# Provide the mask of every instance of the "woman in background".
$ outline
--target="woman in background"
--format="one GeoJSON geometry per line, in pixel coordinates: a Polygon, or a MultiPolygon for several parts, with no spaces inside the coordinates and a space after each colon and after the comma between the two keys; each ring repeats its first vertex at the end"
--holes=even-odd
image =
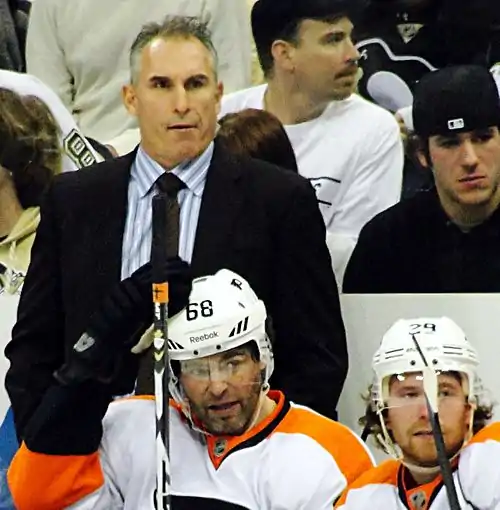
{"type": "MultiPolygon", "coordinates": [[[[29,263],[31,249],[40,218],[39,209],[40,202],[53,176],[61,171],[62,155],[59,139],[59,127],[47,106],[39,98],[32,96],[21,96],[11,90],[0,88],[0,312],[0,343],[3,349],[10,339],[11,331],[16,319],[17,308],[23,282],[29,263]]],[[[7,468],[18,446],[7,394],[2,383],[0,390],[0,510],[14,510],[5,479],[7,468]]],[[[3,380],[9,364],[4,356],[0,356],[0,372],[3,380]]]]}
{"type": "Polygon", "coordinates": [[[293,171],[298,172],[297,162],[294,151],[284,128],[280,121],[272,114],[263,110],[249,108],[236,113],[227,114],[219,120],[220,129],[217,134],[217,139],[223,142],[226,147],[234,154],[238,156],[244,156],[262,160],[293,171]]]}

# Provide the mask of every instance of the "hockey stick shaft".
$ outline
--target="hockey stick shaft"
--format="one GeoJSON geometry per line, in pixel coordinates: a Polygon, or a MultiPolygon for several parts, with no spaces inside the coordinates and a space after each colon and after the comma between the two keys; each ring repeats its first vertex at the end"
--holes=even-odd
{"type": "Polygon", "coordinates": [[[440,467],[444,485],[446,490],[450,508],[450,510],[460,510],[461,508],[454,482],[452,469],[447,455],[443,436],[439,421],[439,415],[433,411],[426,394],[427,407],[430,419],[440,467]]]}
{"type": "Polygon", "coordinates": [[[153,284],[154,321],[153,329],[154,341],[154,379],[156,418],[156,486],[154,497],[156,510],[170,510],[171,506],[170,489],[169,422],[168,373],[168,328],[167,324],[169,293],[168,282],[164,281],[163,270],[166,264],[167,254],[166,248],[167,240],[167,219],[168,197],[164,194],[160,194],[153,197],[152,206],[152,239],[151,260],[153,284]]]}
{"type": "Polygon", "coordinates": [[[450,510],[461,510],[456,489],[454,482],[452,468],[447,454],[441,427],[440,427],[437,397],[438,386],[437,381],[437,375],[428,363],[419,343],[414,335],[412,335],[413,340],[417,350],[426,368],[424,370],[424,392],[428,414],[431,424],[432,432],[436,448],[438,462],[440,467],[443,480],[448,499],[450,510]],[[432,384],[435,395],[429,395],[426,386],[426,371],[430,371],[434,375],[435,379],[431,379],[434,384],[432,384]]]}

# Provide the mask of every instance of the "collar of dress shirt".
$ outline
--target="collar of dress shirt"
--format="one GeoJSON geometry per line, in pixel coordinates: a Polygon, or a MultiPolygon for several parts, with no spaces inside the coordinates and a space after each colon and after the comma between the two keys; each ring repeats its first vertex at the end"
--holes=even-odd
{"type": "MultiPolygon", "coordinates": [[[[215,143],[211,142],[204,152],[194,159],[174,167],[171,171],[184,182],[187,188],[196,196],[201,196],[203,192],[206,180],[207,173],[212,159],[215,143]]],[[[139,190],[140,197],[142,198],[149,194],[158,178],[162,175],[164,171],[163,167],[154,160],[139,146],[131,172],[131,179],[136,182],[139,190]]]]}

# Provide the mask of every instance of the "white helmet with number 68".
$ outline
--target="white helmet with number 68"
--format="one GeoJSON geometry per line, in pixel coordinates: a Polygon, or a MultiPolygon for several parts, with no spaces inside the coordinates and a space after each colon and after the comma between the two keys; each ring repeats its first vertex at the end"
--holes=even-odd
{"type": "MultiPolygon", "coordinates": [[[[266,331],[266,321],[267,317],[265,305],[256,295],[246,280],[230,270],[222,269],[217,274],[194,279],[188,306],[168,321],[168,340],[169,360],[178,362],[211,356],[236,348],[251,341],[255,342],[259,352],[260,360],[265,366],[263,373],[263,390],[268,389],[268,382],[274,367],[271,343],[266,331]]],[[[178,379],[170,363],[169,389],[172,397],[181,405],[184,397],[178,383],[178,379]]]]}

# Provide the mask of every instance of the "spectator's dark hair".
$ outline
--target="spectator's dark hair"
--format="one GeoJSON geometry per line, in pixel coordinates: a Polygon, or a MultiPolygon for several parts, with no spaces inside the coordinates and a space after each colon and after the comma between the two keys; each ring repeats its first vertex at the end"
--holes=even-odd
{"type": "Polygon", "coordinates": [[[293,171],[298,173],[298,167],[294,151],[286,132],[280,121],[272,114],[263,110],[253,109],[246,109],[236,113],[230,113],[221,118],[219,122],[220,128],[217,135],[217,139],[221,140],[226,148],[232,153],[238,156],[245,156],[262,160],[293,171]]]}
{"type": "Polygon", "coordinates": [[[290,22],[281,30],[277,30],[273,33],[261,31],[257,23],[251,25],[258,59],[265,78],[272,78],[274,67],[274,59],[272,53],[272,47],[274,42],[280,40],[287,42],[295,47],[299,47],[300,43],[300,37],[299,33],[302,22],[306,19],[312,19],[323,22],[333,23],[344,17],[344,13],[333,16],[329,16],[309,18],[296,19],[290,22]]]}
{"type": "Polygon", "coordinates": [[[18,200],[23,208],[38,206],[53,176],[61,171],[62,155],[59,140],[59,127],[52,114],[44,102],[34,96],[21,96],[9,89],[0,88],[0,165],[11,173],[18,200]]]}
{"type": "Polygon", "coordinates": [[[198,40],[208,49],[212,56],[214,74],[217,80],[218,58],[217,53],[212,40],[212,35],[208,25],[209,19],[203,20],[197,17],[190,16],[170,15],[164,18],[162,22],[152,22],[144,25],[131,46],[129,59],[131,76],[131,82],[136,84],[140,71],[140,60],[142,50],[154,40],[159,38],[165,40],[173,38],[181,38],[185,39],[194,38],[198,40]]]}
{"type": "Polygon", "coordinates": [[[429,142],[429,138],[419,136],[414,133],[410,133],[406,141],[405,146],[405,150],[406,154],[410,159],[414,165],[421,169],[430,170],[432,169],[432,164],[430,156],[429,142]],[[419,155],[423,155],[427,163],[428,167],[423,166],[419,159],[419,155]]]}
{"type": "MultiPolygon", "coordinates": [[[[364,428],[368,435],[372,435],[376,446],[385,452],[388,453],[384,445],[379,438],[382,437],[382,429],[378,413],[374,409],[371,399],[373,385],[370,385],[365,395],[361,396],[366,405],[365,415],[360,418],[358,422],[364,428]]],[[[478,402],[474,414],[472,430],[474,435],[475,434],[484,428],[492,418],[493,414],[493,405],[478,402]]],[[[384,418],[387,418],[387,410],[382,411],[384,418]]],[[[392,434],[390,430],[387,431],[392,441],[393,439],[392,434]]]]}
{"type": "Polygon", "coordinates": [[[272,54],[272,47],[274,42],[280,40],[285,41],[296,47],[300,46],[300,29],[303,21],[312,20],[333,23],[342,18],[348,18],[355,23],[361,19],[365,11],[368,0],[257,0],[252,7],[251,16],[251,22],[253,35],[259,60],[265,77],[268,78],[272,76],[274,65],[274,60],[272,54]]]}

